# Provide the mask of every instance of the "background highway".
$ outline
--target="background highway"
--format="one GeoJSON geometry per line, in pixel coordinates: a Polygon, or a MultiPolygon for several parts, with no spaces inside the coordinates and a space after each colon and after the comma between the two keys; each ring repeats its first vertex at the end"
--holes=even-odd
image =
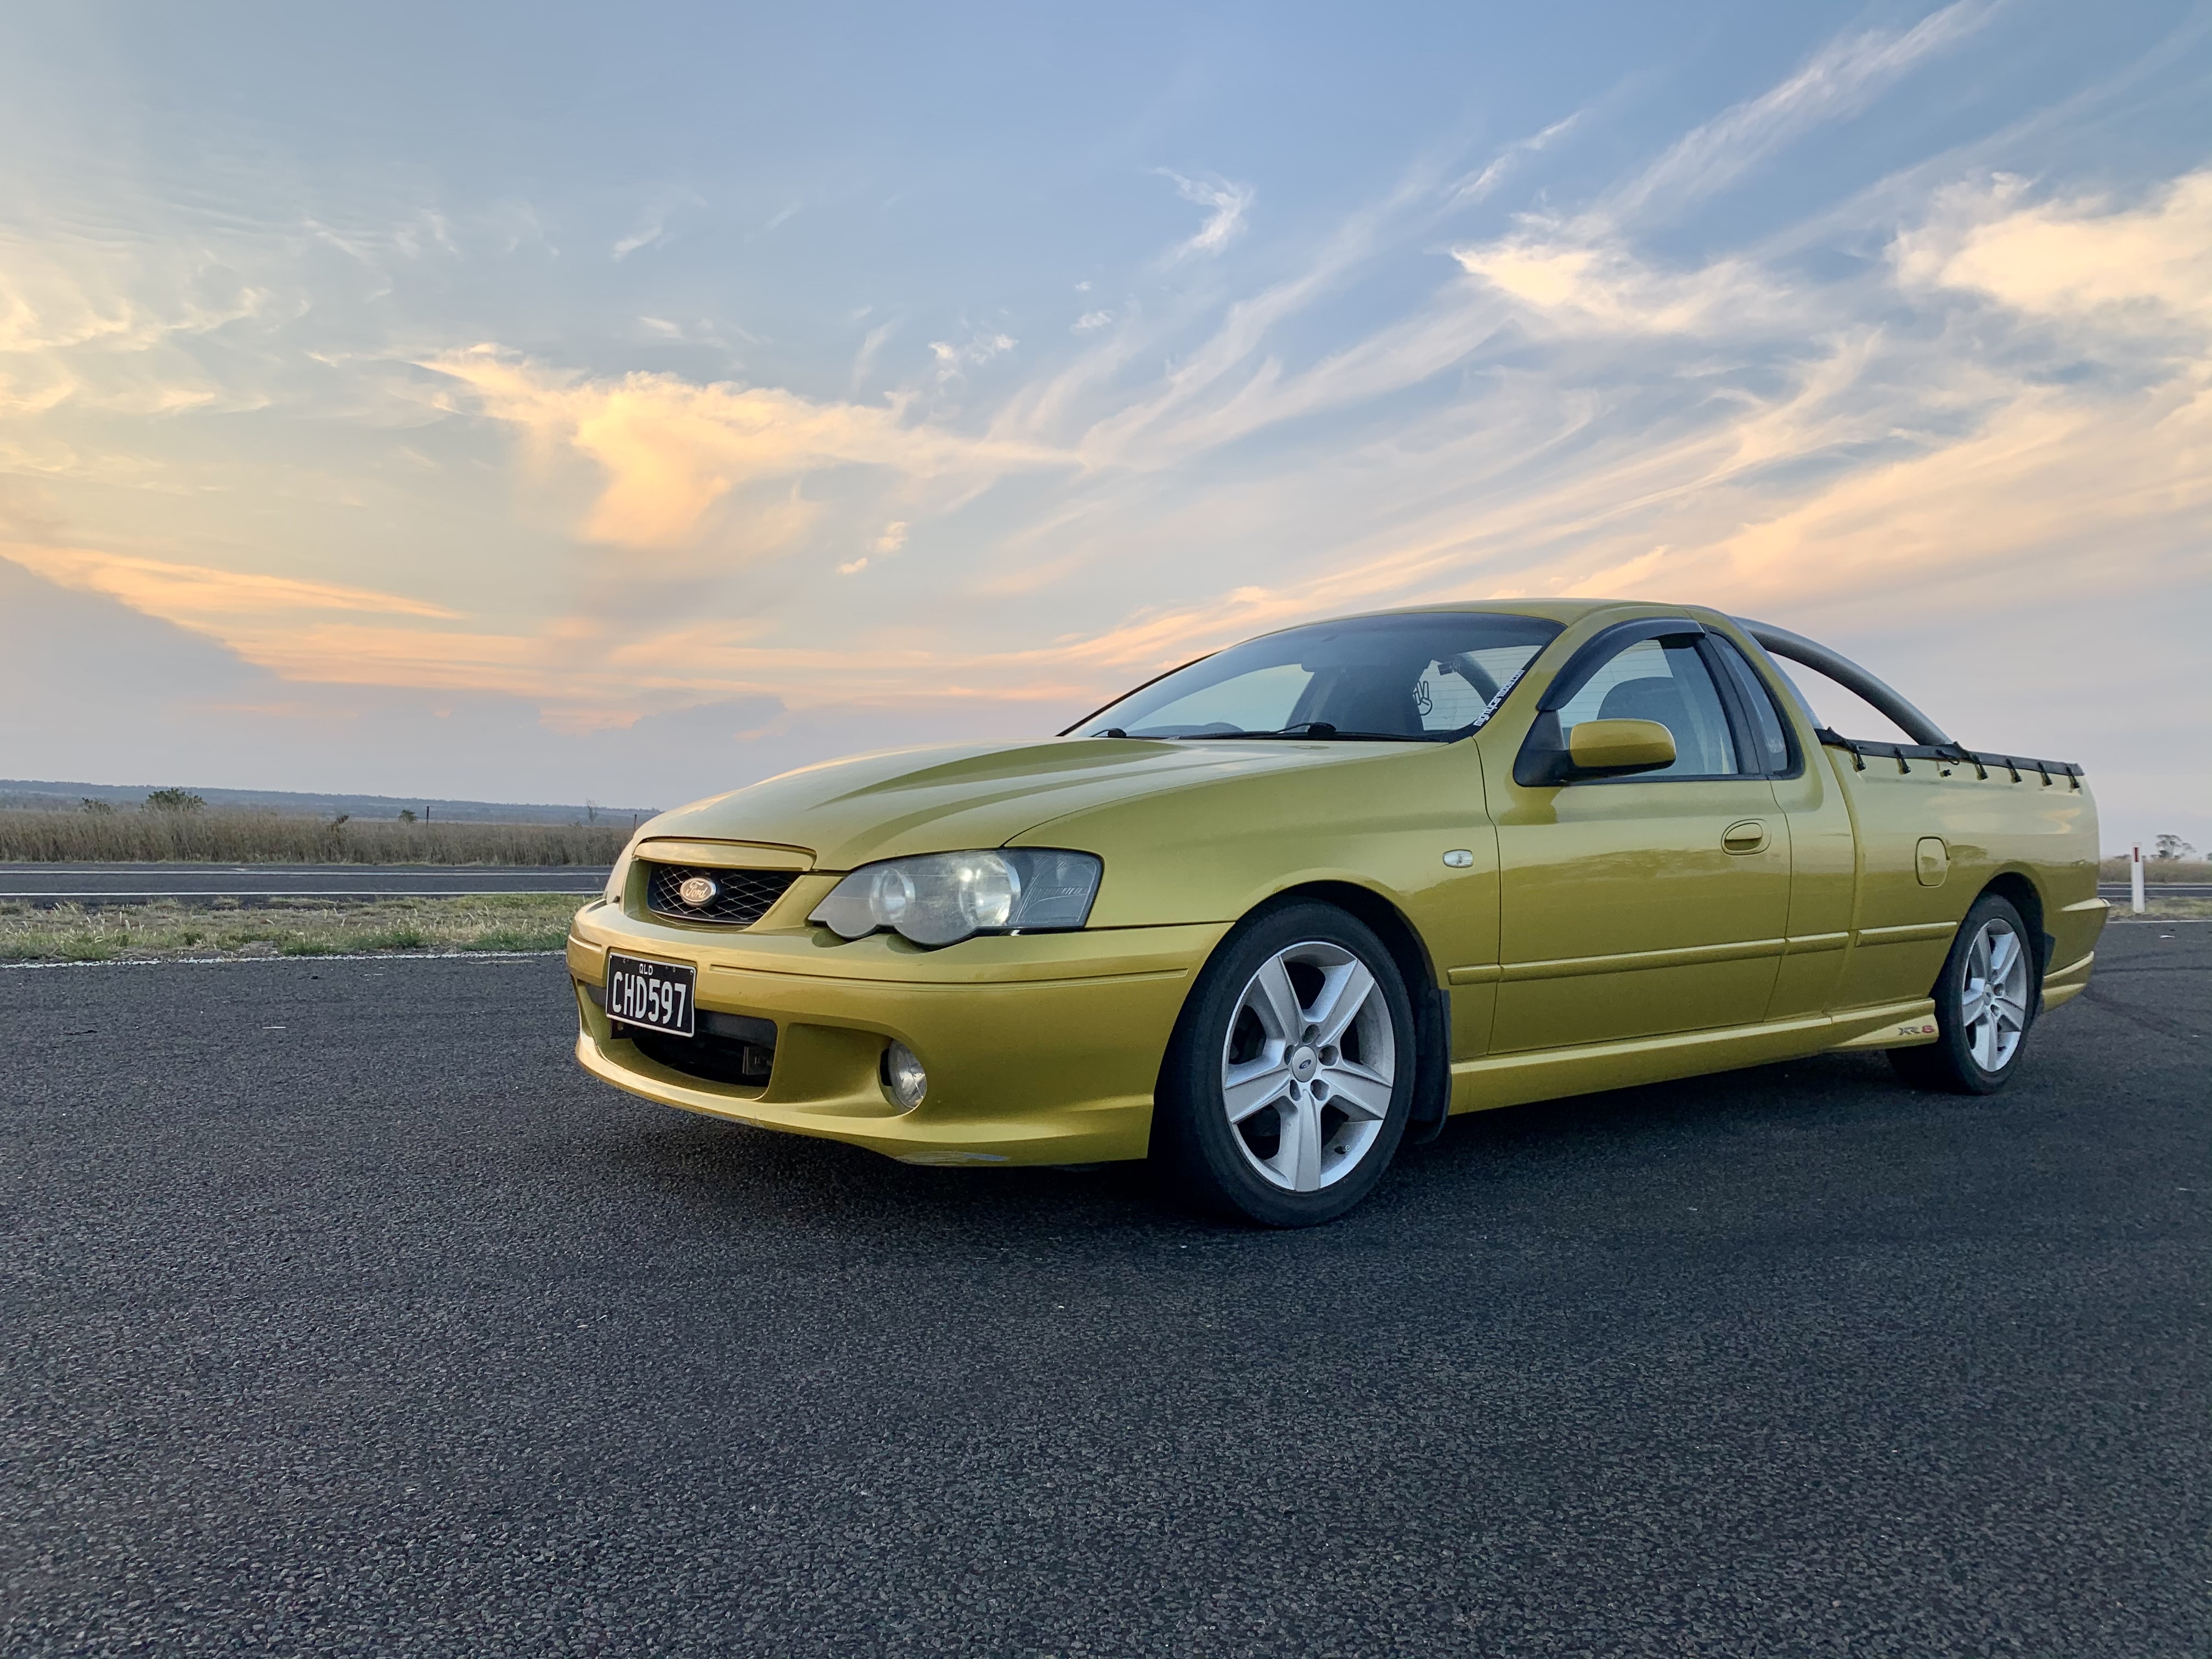
{"type": "Polygon", "coordinates": [[[1459,1120],[1344,1224],[1291,1236],[1213,1226],[1157,1207],[1138,1172],[927,1170],[654,1108],[586,1079],[568,1060],[572,1006],[556,960],[281,962],[0,970],[0,1113],[6,1151],[0,1354],[0,1649],[13,1656],[212,1651],[384,1655],[1519,1655],[2183,1656],[2212,1641],[2204,1506],[2212,1482],[2205,1293],[2212,925],[2115,926],[2090,996],[2043,1024],[2020,1084],[1993,1101],[1907,1093],[1878,1056],[1848,1055],[1459,1120]]]}
{"type": "Polygon", "coordinates": [[[0,863],[0,899],[49,899],[172,896],[399,896],[494,893],[597,893],[605,887],[608,867],[567,866],[200,864],[88,865],[0,863]]]}

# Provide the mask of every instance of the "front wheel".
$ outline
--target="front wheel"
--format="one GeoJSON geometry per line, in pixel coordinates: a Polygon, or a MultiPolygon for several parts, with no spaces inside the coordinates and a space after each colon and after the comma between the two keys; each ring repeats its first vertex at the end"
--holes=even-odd
{"type": "Polygon", "coordinates": [[[1939,1036],[1934,1044],[1889,1050],[1892,1065],[1903,1079],[1915,1086],[1975,1095],[1990,1094],[2003,1087],[2018,1066],[2034,1009],[2035,959],[2026,924],[2015,907],[2000,895],[1986,892],[1976,902],[1960,927],[1934,991],[1939,1036]]]}
{"type": "Polygon", "coordinates": [[[1358,920],[1329,905],[1304,902],[1260,913],[1240,927],[1213,956],[1187,1003],[1164,1063],[1155,1114],[1153,1153],[1181,1189],[1204,1206],[1278,1228],[1314,1225],[1337,1218],[1364,1198],[1380,1179],[1405,1132],[1417,1064],[1413,1015],[1401,975],[1381,940],[1358,920]]]}

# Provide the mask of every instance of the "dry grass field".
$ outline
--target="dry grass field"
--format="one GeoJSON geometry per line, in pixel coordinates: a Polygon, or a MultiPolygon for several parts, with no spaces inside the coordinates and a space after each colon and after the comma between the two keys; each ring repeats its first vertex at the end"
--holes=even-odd
{"type": "Polygon", "coordinates": [[[422,823],[346,818],[337,822],[253,810],[207,808],[197,811],[121,810],[109,812],[0,810],[0,862],[124,862],[174,861],[541,866],[602,866],[612,863],[629,837],[630,826],[422,823]]]}
{"type": "MultiPolygon", "coordinates": [[[[2160,889],[2167,884],[2212,883],[2212,861],[2196,860],[2145,860],[2144,866],[2146,908],[2142,921],[2212,919],[2212,901],[2200,896],[2161,894],[2160,889]]],[[[2100,881],[2123,884],[2129,879],[2130,860],[2112,857],[2100,863],[2100,881]]],[[[2129,919],[2129,899],[2123,896],[2114,900],[2116,919],[2129,919]]]]}
{"type": "MultiPolygon", "coordinates": [[[[2201,884],[2212,883],[2212,861],[2196,860],[2154,860],[2147,858],[2143,865],[2146,887],[2169,883],[2201,884]]],[[[2099,879],[2103,882],[2124,882],[2129,880],[2130,860],[2125,856],[2104,859],[2100,865],[2099,879]]]]}
{"type": "Polygon", "coordinates": [[[251,903],[227,899],[41,908],[0,900],[0,963],[352,954],[368,952],[552,951],[562,948],[569,919],[584,901],[580,896],[538,894],[418,897],[350,902],[291,898],[251,903]]]}
{"type": "Polygon", "coordinates": [[[2146,909],[2141,917],[2132,916],[2126,898],[2113,901],[2112,918],[2118,921],[2198,921],[2212,920],[2212,899],[2190,896],[2166,897],[2147,884],[2146,909]]]}

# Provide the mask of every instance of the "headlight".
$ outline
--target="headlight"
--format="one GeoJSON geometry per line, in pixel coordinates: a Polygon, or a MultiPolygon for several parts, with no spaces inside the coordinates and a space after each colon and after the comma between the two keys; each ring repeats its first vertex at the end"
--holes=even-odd
{"type": "Polygon", "coordinates": [[[861,867],[845,877],[808,918],[850,939],[889,928],[917,945],[942,946],[981,933],[1081,927],[1095,897],[1103,866],[1097,855],[1077,852],[1024,848],[940,854],[892,860],[861,867]]]}

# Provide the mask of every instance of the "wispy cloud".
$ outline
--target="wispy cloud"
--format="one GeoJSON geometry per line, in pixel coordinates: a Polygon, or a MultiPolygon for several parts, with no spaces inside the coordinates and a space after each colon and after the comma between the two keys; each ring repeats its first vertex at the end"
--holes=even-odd
{"type": "Polygon", "coordinates": [[[2002,175],[1986,185],[1960,185],[1941,192],[1929,222],[1900,236],[1893,250],[1899,277],[1910,286],[1936,285],[1979,291],[2016,310],[2039,317],[2093,319],[2106,328],[2187,320],[2201,327],[2212,324],[2212,169],[2184,174],[2139,206],[2121,209],[2101,198],[2031,202],[2027,180],[2002,175]]]}
{"type": "MultiPolygon", "coordinates": [[[[726,345],[720,328],[713,323],[703,320],[688,324],[674,319],[641,314],[636,319],[639,328],[653,338],[673,342],[722,348],[726,345]]],[[[732,325],[732,331],[748,343],[757,343],[757,338],[743,329],[732,325]]]]}
{"type": "Polygon", "coordinates": [[[300,683],[489,687],[511,684],[542,653],[526,638],[487,636],[450,626],[461,619],[454,611],[416,598],[333,583],[119,555],[102,550],[21,542],[0,542],[0,557],[64,588],[96,594],[218,642],[254,665],[300,683]],[[393,619],[372,625],[341,619],[362,614],[393,619]]]}
{"type": "Polygon", "coordinates": [[[850,375],[850,385],[857,392],[870,377],[883,348],[900,325],[895,318],[868,330],[854,357],[850,375]]]}
{"type": "Polygon", "coordinates": [[[307,307],[304,295],[246,278],[216,249],[127,242],[119,246],[13,234],[0,226],[0,416],[34,414],[69,404],[127,414],[159,415],[186,409],[240,410],[266,403],[262,390],[210,366],[197,347],[237,327],[265,331],[299,316],[307,307]]]}
{"type": "Polygon", "coordinates": [[[0,555],[59,585],[105,594],[155,615],[188,623],[209,619],[295,615],[319,611],[364,611],[445,620],[458,614],[445,607],[404,596],[332,583],[129,556],[93,549],[15,543],[0,543],[0,555]]]}
{"type": "Polygon", "coordinates": [[[1778,283],[1747,261],[1729,258],[1688,271],[1668,271],[1649,264],[1620,246],[1593,246],[1556,240],[1539,231],[1454,251],[1462,269],[1556,328],[1571,332],[1695,335],[1717,331],[1737,333],[1790,313],[1792,301],[1778,283]]]}
{"type": "Polygon", "coordinates": [[[1648,167],[1604,198],[1598,210],[1607,220],[1674,208],[1725,188],[1821,124],[1862,112],[1893,83],[1928,58],[1967,38],[1985,25],[1998,10],[1994,0],[1958,0],[1905,31],[1871,30],[1836,38],[1821,47],[1799,71],[1759,96],[1737,105],[1683,137],[1648,167]]]}
{"type": "MultiPolygon", "coordinates": [[[[1279,367],[1254,362],[1274,329],[1334,290],[1376,254],[1395,222],[1433,195],[1433,180],[1426,168],[1415,168],[1380,200],[1353,213],[1303,260],[1301,268],[1273,282],[1256,295],[1231,301],[1206,338],[1170,366],[1163,377],[1116,410],[1097,416],[1079,440],[1084,457],[1094,465],[1130,461],[1161,463],[1267,425],[1274,418],[1267,393],[1279,377],[1279,367]],[[1236,406],[1224,416],[1218,411],[1224,402],[1236,406]]],[[[1090,394],[1109,382],[1150,341],[1139,330],[1124,329],[1052,378],[1010,400],[994,430],[1043,432],[1054,430],[1090,394]]]]}
{"type": "MultiPolygon", "coordinates": [[[[1738,337],[1807,326],[1812,320],[1800,296],[1751,258],[1727,255],[1692,269],[1669,268],[1635,247],[1629,223],[1662,218],[1726,187],[1820,125],[1859,112],[1915,66],[1985,25],[1996,9],[1992,0],[1960,0],[1907,30],[1855,33],[1827,42],[1794,76],[1684,135],[1652,163],[1577,209],[1527,214],[1512,234],[1452,248],[1455,261],[1483,289],[1551,335],[1738,337]]],[[[1302,386],[1268,389],[1281,415],[1303,414],[1331,398],[1370,396],[1393,385],[1410,384],[1455,364],[1494,331],[1495,316],[1444,294],[1421,319],[1408,319],[1317,369],[1302,386]]],[[[1513,170],[1577,129],[1580,111],[1505,149],[1446,196],[1449,205],[1465,205],[1491,195],[1513,170]]]]}
{"type": "Polygon", "coordinates": [[[872,557],[889,557],[900,552],[905,545],[909,528],[905,521],[894,521],[887,526],[872,544],[872,553],[836,566],[838,574],[844,575],[854,574],[869,567],[872,557]]]}
{"type": "MultiPolygon", "coordinates": [[[[2118,568],[2155,568],[2163,627],[2204,586],[2212,508],[2212,173],[2145,177],[2140,152],[2075,154],[2079,111],[2031,135],[2021,118],[1936,155],[1860,116],[1965,83],[2003,12],[1969,0],[1910,22],[1851,30],[1802,52],[1771,87],[1656,135],[1635,97],[1564,83],[1532,131],[1482,157],[1443,140],[1346,207],[1287,175],[1263,241],[1252,185],[1202,173],[1167,173],[1190,219],[1180,240],[1119,227],[1033,252],[908,218],[895,234],[938,236],[879,270],[859,261],[793,302],[758,271],[742,273],[767,340],[754,341],[696,296],[729,276],[676,234],[704,204],[672,190],[614,222],[549,198],[544,219],[610,254],[557,265],[535,209],[305,210],[243,234],[210,221],[125,237],[0,223],[0,507],[20,513],[9,558],[45,581],[176,623],[291,683],[525,698],[555,726],[617,726],[689,706],[750,711],[714,726],[794,744],[896,729],[1039,729],[1167,664],[1254,630],[1342,611],[1443,598],[1592,592],[1705,600],[1848,631],[1931,614],[2011,617],[2026,637],[2102,599],[2118,568]],[[510,258],[577,302],[559,360],[461,342],[533,337],[510,258]],[[1824,145],[1802,204],[1775,190],[1717,197],[1824,145]],[[723,337],[752,348],[742,378],[714,348],[723,337]]],[[[723,216],[726,240],[768,235],[808,182],[723,216]]],[[[824,234],[881,234],[810,192],[824,234]]]]}
{"type": "MultiPolygon", "coordinates": [[[[706,207],[705,199],[690,189],[675,189],[661,191],[641,209],[631,229],[611,245],[609,256],[618,264],[641,250],[665,245],[670,237],[670,221],[680,209],[706,207]]],[[[774,222],[779,223],[798,210],[794,204],[774,222]]]]}
{"type": "Polygon", "coordinates": [[[1166,258],[1170,264],[1196,256],[1218,254],[1243,230],[1247,212],[1255,198],[1252,187],[1214,176],[1194,178],[1161,168],[1162,175],[1172,180],[1182,198],[1209,210],[1208,216],[1195,234],[1171,251],[1166,258]]]}
{"type": "MultiPolygon", "coordinates": [[[[712,507],[732,492],[841,467],[882,468],[918,480],[960,474],[987,478],[1011,470],[1066,464],[1066,458],[1036,446],[978,439],[907,417],[902,406],[815,402],[780,389],[690,383],[672,376],[635,374],[608,381],[553,369],[486,346],[427,361],[422,366],[467,389],[469,405],[530,435],[542,458],[570,453],[595,464],[606,482],[580,527],[593,540],[634,547],[672,547],[690,540],[712,507]]],[[[750,499],[744,532],[727,550],[757,556],[790,543],[816,516],[812,504],[788,495],[750,499]]]]}
{"type": "Polygon", "coordinates": [[[1584,112],[1577,111],[1525,138],[1507,144],[1480,168],[1451,185],[1446,194],[1447,205],[1455,207],[1470,205],[1486,199],[1529,159],[1539,155],[1571,133],[1583,122],[1584,112]]]}
{"type": "Polygon", "coordinates": [[[931,342],[928,346],[936,365],[936,378],[941,386],[964,379],[967,371],[1013,351],[1019,343],[1012,336],[999,331],[977,331],[963,343],[943,340],[931,342]]]}

